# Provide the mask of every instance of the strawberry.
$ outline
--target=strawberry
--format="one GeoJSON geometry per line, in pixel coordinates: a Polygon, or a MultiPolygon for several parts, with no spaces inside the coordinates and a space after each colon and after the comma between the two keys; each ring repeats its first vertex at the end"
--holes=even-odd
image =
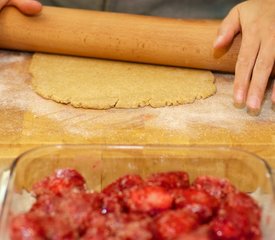
{"type": "Polygon", "coordinates": [[[38,198],[36,202],[32,207],[31,212],[38,214],[46,218],[50,216],[61,216],[67,219],[74,230],[80,233],[85,231],[90,215],[94,212],[101,212],[102,201],[100,193],[90,193],[80,192],[78,193],[72,192],[66,194],[62,197],[54,195],[43,195],[38,198]]]}
{"type": "Polygon", "coordinates": [[[109,231],[106,227],[107,220],[106,216],[99,213],[93,212],[95,213],[92,213],[89,219],[89,223],[85,233],[84,233],[80,239],[83,240],[105,240],[110,235],[109,231]]]}
{"type": "Polygon", "coordinates": [[[99,193],[87,193],[81,192],[79,193],[71,193],[66,195],[60,205],[57,211],[68,219],[72,227],[80,233],[81,233],[86,230],[90,217],[93,212],[101,212],[102,201],[101,197],[99,193]]]}
{"type": "Polygon", "coordinates": [[[36,201],[33,205],[30,211],[32,212],[39,213],[39,215],[51,215],[56,214],[56,212],[63,199],[61,196],[55,195],[51,195],[45,194],[39,196],[36,201]]]}
{"type": "Polygon", "coordinates": [[[244,240],[246,239],[244,234],[243,233],[244,229],[246,228],[248,224],[248,220],[246,216],[234,211],[234,209],[225,209],[221,210],[219,216],[215,219],[213,221],[210,226],[211,226],[211,228],[212,238],[216,240],[240,240],[238,239],[244,240]]]}
{"type": "Polygon", "coordinates": [[[137,186],[143,184],[143,181],[141,177],[137,175],[126,175],[122,177],[117,179],[116,181],[106,186],[102,191],[103,193],[108,195],[113,194],[121,194],[122,191],[126,189],[128,189],[134,186],[137,186]]]}
{"type": "Polygon", "coordinates": [[[103,204],[102,211],[104,214],[112,212],[122,212],[124,209],[123,196],[123,192],[128,189],[141,185],[144,183],[142,178],[140,176],[136,175],[125,175],[114,182],[105,187],[102,191],[103,200],[103,204]]]}
{"type": "Polygon", "coordinates": [[[226,179],[222,179],[214,177],[206,176],[200,176],[202,177],[197,177],[193,183],[193,187],[194,187],[199,190],[203,190],[205,191],[215,198],[220,201],[224,200],[227,196],[228,194],[236,191],[235,187],[226,179]]]}
{"type": "Polygon", "coordinates": [[[148,177],[146,181],[149,185],[159,186],[169,190],[175,188],[188,188],[189,186],[189,177],[187,173],[185,172],[175,171],[175,172],[155,173],[148,177]]]}
{"type": "Polygon", "coordinates": [[[137,212],[153,214],[158,212],[161,211],[169,209],[172,205],[172,203],[173,199],[171,194],[166,190],[160,187],[156,186],[147,186],[146,185],[142,186],[134,187],[124,192],[124,200],[126,205],[129,210],[133,212],[137,212]]]}
{"type": "Polygon", "coordinates": [[[161,240],[173,240],[185,233],[188,233],[195,229],[198,225],[198,220],[196,216],[190,212],[183,209],[179,209],[181,210],[170,210],[162,213],[156,217],[154,224],[154,230],[155,238],[161,240]]]}
{"type": "Polygon", "coordinates": [[[227,199],[224,204],[226,208],[227,207],[230,207],[234,209],[234,210],[242,213],[248,216],[251,221],[252,219],[255,224],[259,224],[261,217],[261,210],[258,204],[248,195],[244,193],[240,192],[236,193],[229,194],[227,199]]]}
{"type": "Polygon", "coordinates": [[[44,234],[44,239],[57,240],[73,240],[77,239],[77,235],[78,235],[73,229],[69,223],[69,219],[66,218],[61,215],[56,215],[58,216],[48,217],[44,217],[39,220],[43,228],[45,235],[44,234]]]}
{"type": "Polygon", "coordinates": [[[112,213],[116,212],[115,213],[123,212],[125,208],[123,200],[123,197],[119,194],[114,194],[114,193],[109,195],[105,194],[101,194],[102,200],[102,214],[112,213]]]}
{"type": "Polygon", "coordinates": [[[234,208],[226,206],[220,209],[217,217],[213,221],[210,225],[211,232],[213,239],[218,240],[252,240],[261,239],[261,234],[259,224],[255,223],[255,219],[250,217],[248,212],[239,211],[234,208]]]}
{"type": "Polygon", "coordinates": [[[11,228],[11,240],[42,240],[46,239],[57,240],[73,240],[77,238],[69,223],[67,218],[66,220],[62,215],[50,216],[42,215],[35,213],[32,212],[20,215],[12,219],[11,228]]]}
{"type": "Polygon", "coordinates": [[[240,215],[245,216],[246,220],[246,223],[242,231],[248,239],[260,239],[261,237],[260,223],[261,217],[261,210],[257,203],[248,195],[244,193],[240,192],[236,193],[232,193],[228,195],[228,197],[223,205],[223,206],[220,211],[220,215],[225,215],[229,211],[233,211],[240,215]]]}
{"type": "Polygon", "coordinates": [[[172,190],[172,193],[174,197],[174,204],[176,208],[182,208],[187,209],[196,214],[201,222],[204,223],[211,219],[215,214],[219,206],[219,204],[217,200],[206,192],[201,190],[189,188],[190,189],[178,189],[172,190]]]}
{"type": "Polygon", "coordinates": [[[35,184],[32,189],[33,193],[37,196],[44,195],[42,194],[47,194],[62,195],[63,193],[75,191],[84,191],[85,189],[85,181],[83,177],[76,171],[72,169],[58,169],[53,176],[47,177],[43,180],[35,184]]]}
{"type": "Polygon", "coordinates": [[[10,228],[10,234],[11,240],[43,240],[44,238],[44,232],[42,227],[38,219],[39,218],[34,215],[29,213],[25,214],[22,214],[12,218],[10,228]]]}

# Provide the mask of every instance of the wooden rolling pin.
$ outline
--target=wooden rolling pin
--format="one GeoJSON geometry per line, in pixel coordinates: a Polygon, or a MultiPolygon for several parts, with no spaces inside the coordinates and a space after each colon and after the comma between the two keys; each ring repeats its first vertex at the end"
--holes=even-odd
{"type": "Polygon", "coordinates": [[[16,9],[11,7],[7,7],[0,12],[0,48],[54,53],[120,60],[138,62],[206,69],[230,72],[234,72],[234,69],[240,44],[240,36],[237,37],[231,47],[226,51],[214,53],[212,47],[220,22],[212,20],[185,20],[135,15],[92,11],[71,9],[50,7],[45,7],[40,15],[32,17],[23,15],[16,9]]]}

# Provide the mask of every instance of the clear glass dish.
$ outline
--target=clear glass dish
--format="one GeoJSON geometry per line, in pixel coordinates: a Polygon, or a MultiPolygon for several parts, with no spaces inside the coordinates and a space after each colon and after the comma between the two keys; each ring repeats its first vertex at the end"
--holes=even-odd
{"type": "Polygon", "coordinates": [[[191,181],[197,176],[208,175],[229,179],[239,190],[252,194],[259,203],[263,209],[262,226],[265,240],[275,240],[275,189],[271,169],[267,163],[262,159],[252,154],[240,150],[222,147],[202,147],[172,146],[140,146],[106,145],[58,145],[38,148],[25,153],[18,157],[13,163],[9,172],[5,172],[8,181],[0,213],[0,240],[9,240],[8,231],[8,227],[10,215],[18,213],[19,209],[24,209],[24,203],[17,199],[25,189],[27,192],[34,183],[51,174],[58,168],[73,168],[77,170],[84,176],[87,181],[88,188],[98,190],[119,177],[126,174],[133,173],[139,174],[144,177],[152,173],[157,172],[181,170],[189,173],[191,181]]]}

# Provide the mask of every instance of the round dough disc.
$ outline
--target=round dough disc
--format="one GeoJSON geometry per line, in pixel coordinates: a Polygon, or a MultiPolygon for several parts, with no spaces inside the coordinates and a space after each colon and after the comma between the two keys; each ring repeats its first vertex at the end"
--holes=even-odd
{"type": "Polygon", "coordinates": [[[214,94],[216,90],[213,74],[209,71],[195,70],[180,68],[114,61],[56,55],[42,54],[34,54],[30,69],[32,76],[32,84],[35,91],[42,96],[60,103],[69,104],[75,107],[98,109],[121,108],[135,108],[147,106],[155,107],[159,107],[184,104],[193,102],[197,99],[206,98],[214,94]]]}

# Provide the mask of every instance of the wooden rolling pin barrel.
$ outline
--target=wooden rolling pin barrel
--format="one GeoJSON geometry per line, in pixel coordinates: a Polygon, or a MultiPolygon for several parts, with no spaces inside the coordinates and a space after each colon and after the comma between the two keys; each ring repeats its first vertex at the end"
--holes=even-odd
{"type": "Polygon", "coordinates": [[[212,20],[187,20],[114,13],[71,9],[50,7],[45,7],[40,15],[36,16],[25,16],[13,7],[7,7],[0,12],[0,48],[21,50],[22,51],[34,51],[110,59],[137,62],[206,69],[230,72],[234,72],[235,65],[240,44],[240,36],[237,37],[229,48],[222,52],[214,52],[212,47],[220,22],[212,20]]]}

